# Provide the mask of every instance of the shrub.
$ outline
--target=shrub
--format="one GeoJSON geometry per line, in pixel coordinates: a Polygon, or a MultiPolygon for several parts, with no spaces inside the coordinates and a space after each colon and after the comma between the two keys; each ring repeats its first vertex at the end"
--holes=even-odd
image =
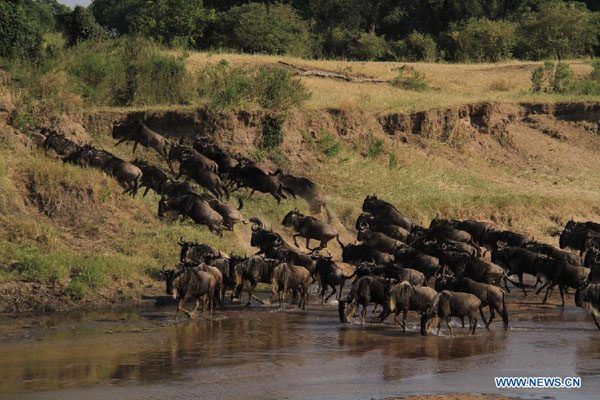
{"type": "Polygon", "coordinates": [[[358,60],[372,60],[381,58],[384,54],[386,49],[386,44],[384,36],[378,36],[374,33],[361,33],[356,40],[351,43],[349,49],[349,56],[358,60]]]}
{"type": "Polygon", "coordinates": [[[495,62],[507,59],[512,57],[512,53],[516,43],[515,25],[507,21],[491,21],[485,18],[469,20],[463,28],[457,31],[453,36],[457,43],[457,48],[458,52],[457,57],[462,60],[469,60],[479,62],[483,62],[488,61],[495,62]]]}
{"type": "Polygon", "coordinates": [[[285,114],[266,114],[262,120],[262,124],[261,147],[268,149],[274,149],[279,147],[283,142],[285,135],[283,128],[286,118],[285,114]]]}
{"type": "Polygon", "coordinates": [[[600,83],[596,77],[596,70],[587,78],[576,79],[568,64],[546,61],[544,66],[536,69],[532,74],[532,92],[541,92],[563,94],[596,95],[600,94],[600,83]]]}
{"type": "Polygon", "coordinates": [[[310,93],[303,85],[299,79],[293,77],[292,73],[286,69],[261,67],[258,71],[254,80],[254,92],[257,97],[257,102],[262,108],[281,112],[300,105],[310,98],[310,93]]]}
{"type": "Polygon", "coordinates": [[[519,41],[517,55],[521,58],[533,59],[556,58],[560,59],[592,54],[594,48],[598,43],[598,37],[599,29],[598,24],[594,22],[593,15],[584,7],[558,2],[548,2],[540,5],[538,12],[525,14],[522,19],[517,31],[519,41]]]}
{"type": "Polygon", "coordinates": [[[407,61],[411,61],[413,62],[418,61],[435,62],[437,55],[436,43],[430,35],[421,33],[414,30],[406,39],[396,42],[396,50],[398,58],[407,61]]]}
{"type": "Polygon", "coordinates": [[[409,74],[407,71],[401,70],[398,76],[392,81],[392,85],[405,90],[419,91],[423,91],[428,89],[428,87],[425,74],[417,70],[411,71],[413,72],[409,74]]]}
{"type": "Polygon", "coordinates": [[[77,5],[72,12],[61,16],[62,24],[65,35],[67,39],[67,43],[70,47],[82,41],[99,38],[104,32],[101,26],[96,21],[91,11],[86,8],[77,5]]]}
{"type": "Polygon", "coordinates": [[[0,57],[4,57],[12,59],[35,59],[40,55],[42,40],[41,30],[39,26],[25,11],[20,2],[2,1],[0,4],[0,57]]]}
{"type": "Polygon", "coordinates": [[[309,56],[313,54],[313,43],[307,22],[303,21],[290,5],[284,4],[267,5],[260,3],[252,3],[234,7],[218,16],[215,40],[220,46],[241,50],[245,52],[252,53],[284,54],[298,56],[309,56]]]}

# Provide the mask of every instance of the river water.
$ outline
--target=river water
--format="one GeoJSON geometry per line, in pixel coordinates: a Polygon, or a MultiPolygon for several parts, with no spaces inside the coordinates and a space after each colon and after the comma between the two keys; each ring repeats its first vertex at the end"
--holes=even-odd
{"type": "Polygon", "coordinates": [[[291,307],[282,312],[266,306],[253,306],[250,310],[237,306],[218,311],[212,319],[204,319],[200,313],[195,319],[172,323],[173,307],[2,320],[3,334],[0,350],[0,397],[12,399],[80,399],[113,398],[144,399],[198,398],[217,399],[294,399],[317,398],[330,399],[379,398],[434,393],[495,393],[526,398],[598,398],[600,391],[600,333],[585,311],[573,308],[571,297],[564,311],[553,305],[541,306],[538,299],[510,297],[511,329],[505,332],[499,321],[493,323],[491,333],[479,328],[475,336],[466,336],[466,329],[456,329],[456,336],[420,337],[417,316],[411,317],[407,333],[403,333],[390,322],[382,324],[371,321],[362,327],[359,323],[339,324],[336,305],[321,306],[309,304],[304,312],[291,307]],[[566,390],[496,390],[494,376],[582,376],[582,388],[566,390]]]}

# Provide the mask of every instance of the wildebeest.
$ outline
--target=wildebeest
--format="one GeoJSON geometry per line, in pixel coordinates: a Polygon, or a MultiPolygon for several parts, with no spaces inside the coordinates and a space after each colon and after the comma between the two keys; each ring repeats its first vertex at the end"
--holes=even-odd
{"type": "Polygon", "coordinates": [[[436,217],[432,222],[435,226],[435,224],[450,226],[454,227],[456,229],[468,232],[471,235],[472,239],[480,245],[482,245],[484,239],[487,232],[495,229],[494,225],[489,223],[472,220],[464,220],[464,221],[440,219],[436,217]]]}
{"type": "Polygon", "coordinates": [[[560,250],[553,246],[543,243],[533,241],[525,243],[523,247],[535,252],[545,255],[558,260],[562,260],[568,263],[575,265],[581,265],[582,263],[581,257],[578,256],[570,252],[560,250]]]}
{"type": "Polygon", "coordinates": [[[277,292],[279,295],[279,308],[283,309],[285,300],[285,295],[288,290],[299,290],[301,293],[301,298],[298,307],[304,309],[306,304],[308,293],[307,294],[308,285],[312,279],[310,273],[306,268],[298,266],[293,266],[283,262],[276,266],[273,271],[272,286],[272,291],[271,302],[277,292]]]}
{"type": "Polygon", "coordinates": [[[176,320],[179,311],[183,311],[189,318],[197,310],[201,298],[205,297],[205,305],[204,310],[209,310],[211,316],[212,316],[216,283],[214,276],[209,273],[203,271],[199,271],[190,266],[184,266],[184,268],[177,271],[173,270],[163,270],[162,273],[165,278],[166,284],[166,293],[176,299],[179,293],[180,299],[174,319],[176,320]],[[195,306],[191,313],[182,308],[190,297],[194,297],[196,301],[195,306]]]}
{"type": "Polygon", "coordinates": [[[210,191],[215,197],[220,198],[225,197],[229,198],[229,192],[217,174],[201,166],[193,159],[184,159],[180,164],[180,168],[179,173],[176,179],[184,175],[194,180],[199,185],[210,191]]]}
{"type": "MultiPolygon", "coordinates": [[[[78,152],[81,147],[74,142],[66,138],[65,136],[53,131],[45,134],[46,138],[43,143],[43,147],[45,150],[52,149],[61,159],[65,159],[73,154],[78,152]]],[[[42,134],[46,133],[46,131],[42,130],[42,134]]]]}
{"type": "Polygon", "coordinates": [[[251,303],[252,293],[258,283],[272,283],[273,277],[273,273],[275,266],[280,262],[277,260],[264,258],[264,257],[256,255],[249,257],[235,266],[236,284],[234,291],[232,294],[232,299],[241,299],[241,293],[243,288],[244,282],[248,281],[250,283],[250,287],[248,290],[248,301],[245,306],[250,306],[251,303]]]}
{"type": "Polygon", "coordinates": [[[416,286],[423,286],[425,283],[425,278],[423,274],[417,270],[406,268],[402,268],[390,263],[383,265],[378,265],[368,262],[361,262],[357,267],[354,273],[350,277],[355,277],[355,282],[364,276],[376,276],[392,280],[399,282],[403,281],[407,281],[416,286]]]}
{"type": "MultiPolygon", "coordinates": [[[[394,322],[401,325],[403,331],[406,331],[406,318],[408,311],[416,311],[423,315],[429,310],[437,293],[435,290],[426,286],[418,287],[413,286],[410,282],[404,281],[392,286],[389,293],[389,307],[388,311],[394,313],[394,322]],[[400,313],[403,313],[402,324],[397,320],[400,313]]],[[[385,319],[386,315],[382,315],[381,320],[385,319]]]]}
{"type": "Polygon", "coordinates": [[[577,307],[582,307],[589,311],[598,329],[600,329],[600,284],[588,284],[578,288],[575,293],[575,303],[577,307]]]}
{"type": "Polygon", "coordinates": [[[342,249],[342,258],[343,262],[351,264],[356,264],[362,261],[373,261],[377,264],[385,264],[393,261],[393,257],[391,255],[380,252],[370,246],[362,244],[360,245],[352,245],[354,244],[345,245],[341,242],[338,235],[336,238],[342,249]]]}
{"type": "Polygon", "coordinates": [[[357,231],[368,229],[372,231],[382,233],[394,239],[407,243],[411,243],[411,236],[409,231],[400,226],[391,224],[386,221],[380,220],[368,213],[362,213],[357,219],[355,226],[357,231]]]}
{"type": "Polygon", "coordinates": [[[294,195],[292,191],[285,187],[277,177],[266,174],[262,169],[254,166],[240,164],[229,171],[229,177],[236,183],[237,188],[246,187],[251,189],[251,196],[257,191],[271,195],[280,203],[282,199],[287,199],[285,192],[294,195]]]}
{"type": "Polygon", "coordinates": [[[213,144],[203,141],[198,140],[194,142],[193,147],[194,149],[203,155],[216,162],[219,168],[219,173],[227,173],[231,169],[238,165],[239,163],[235,158],[229,155],[225,152],[213,144]]]}
{"type": "Polygon", "coordinates": [[[224,300],[225,292],[225,288],[223,280],[223,275],[221,271],[217,268],[213,266],[209,265],[205,263],[201,263],[193,267],[197,270],[209,273],[214,277],[216,282],[215,287],[215,297],[218,303],[222,304],[224,300]]]}
{"type": "Polygon", "coordinates": [[[469,331],[474,335],[477,324],[477,313],[481,306],[481,301],[475,296],[471,294],[455,292],[444,290],[436,295],[429,310],[425,313],[421,319],[421,335],[427,335],[431,328],[431,322],[433,322],[435,317],[438,317],[437,334],[441,331],[441,321],[445,321],[452,336],[454,334],[450,323],[452,317],[457,317],[461,319],[469,317],[469,331]]]}
{"type": "Polygon", "coordinates": [[[558,260],[545,256],[541,256],[536,259],[535,266],[537,276],[546,282],[537,290],[537,294],[546,287],[546,294],[543,300],[544,304],[547,300],[548,296],[553,287],[558,285],[561,297],[561,307],[565,306],[564,293],[568,287],[579,288],[586,280],[590,272],[590,268],[572,265],[562,260],[558,260]]]}
{"type": "Polygon", "coordinates": [[[572,220],[569,220],[566,224],[564,229],[573,230],[589,230],[594,231],[600,233],[600,224],[589,221],[585,222],[576,222],[572,220]]]}
{"type": "Polygon", "coordinates": [[[283,225],[287,227],[292,227],[297,232],[293,236],[294,243],[297,247],[296,237],[304,237],[306,240],[306,248],[310,250],[319,250],[327,247],[327,243],[337,235],[336,231],[332,226],[317,219],[311,216],[306,216],[295,210],[292,210],[286,214],[282,222],[283,225]],[[311,238],[320,242],[320,245],[314,249],[309,248],[311,238]]]}
{"type": "Polygon", "coordinates": [[[284,174],[281,170],[277,170],[272,175],[277,177],[283,185],[294,193],[294,195],[303,199],[308,203],[311,214],[319,214],[323,208],[325,210],[328,222],[331,222],[331,214],[326,204],[326,200],[323,194],[319,192],[316,184],[307,178],[294,176],[289,174],[284,174]]]}
{"type": "Polygon", "coordinates": [[[367,307],[371,303],[383,306],[385,314],[389,314],[388,309],[388,303],[386,297],[387,286],[391,285],[391,281],[386,282],[381,278],[370,276],[364,276],[354,283],[346,300],[340,301],[338,306],[340,320],[344,323],[354,316],[359,306],[362,306],[361,316],[361,320],[363,324],[365,323],[367,307]]]}
{"type": "Polygon", "coordinates": [[[158,167],[152,166],[142,160],[136,159],[132,164],[136,166],[142,171],[142,179],[140,183],[140,187],[146,187],[143,196],[145,197],[151,188],[155,193],[160,195],[165,194],[166,185],[169,180],[169,178],[165,172],[158,167]]]}
{"type": "Polygon", "coordinates": [[[239,211],[243,206],[242,198],[238,198],[239,207],[237,209],[222,201],[214,198],[208,195],[204,194],[199,196],[203,199],[209,204],[211,208],[218,212],[223,218],[223,223],[224,227],[228,230],[233,231],[234,225],[241,222],[245,224],[249,223],[244,219],[243,214],[239,211]]]}
{"type": "Polygon", "coordinates": [[[559,246],[561,249],[570,248],[575,250],[579,250],[579,255],[583,256],[584,252],[596,242],[598,242],[600,238],[600,232],[586,229],[569,229],[565,228],[561,233],[559,240],[559,246]]]}
{"type": "Polygon", "coordinates": [[[475,247],[477,247],[473,240],[472,236],[467,232],[463,230],[457,229],[450,225],[445,224],[435,218],[431,221],[429,229],[427,229],[426,234],[431,237],[436,237],[469,244],[475,247]]]}
{"type": "Polygon", "coordinates": [[[441,276],[436,279],[435,287],[437,291],[449,290],[457,292],[469,293],[475,295],[481,302],[481,309],[480,309],[482,320],[489,331],[489,326],[493,320],[495,315],[494,310],[502,317],[505,330],[508,329],[508,313],[505,301],[505,294],[503,290],[496,286],[484,283],[478,282],[466,277],[455,279],[450,279],[441,276]],[[483,309],[487,305],[489,308],[490,316],[488,321],[484,316],[483,309]]]}
{"type": "Polygon", "coordinates": [[[164,217],[169,210],[176,210],[178,214],[191,218],[196,224],[205,224],[211,232],[222,235],[222,224],[223,220],[222,216],[210,207],[208,203],[195,194],[188,194],[172,198],[164,194],[159,202],[158,217],[164,217]]]}
{"type": "Polygon", "coordinates": [[[521,247],[517,247],[507,246],[500,242],[494,249],[492,253],[492,262],[502,267],[506,270],[508,276],[514,275],[518,275],[519,283],[526,297],[527,293],[523,284],[523,274],[527,273],[528,275],[536,276],[535,261],[541,254],[521,247]]]}
{"type": "Polygon", "coordinates": [[[182,236],[178,241],[178,245],[181,246],[180,255],[180,262],[185,263],[193,263],[198,264],[204,262],[208,258],[227,258],[226,254],[206,244],[201,244],[197,242],[193,242],[185,241],[182,236]]]}
{"type": "Polygon", "coordinates": [[[368,229],[358,231],[357,240],[381,252],[390,254],[394,254],[399,247],[403,245],[403,243],[384,234],[379,232],[375,232],[368,229]]]}
{"type": "Polygon", "coordinates": [[[492,230],[488,230],[484,236],[482,245],[486,247],[492,252],[494,248],[499,242],[505,243],[509,246],[518,247],[523,247],[527,239],[524,235],[506,230],[502,231],[493,229],[492,230]]]}
{"type": "Polygon", "coordinates": [[[245,258],[234,255],[230,257],[220,256],[204,256],[204,262],[209,265],[216,268],[221,272],[223,279],[223,295],[225,294],[225,290],[228,289],[234,290],[236,282],[235,281],[235,267],[238,263],[243,262],[245,258]]]}
{"type": "Polygon", "coordinates": [[[115,146],[117,146],[125,141],[134,141],[133,152],[134,154],[138,143],[145,147],[152,148],[158,152],[162,157],[166,159],[168,155],[169,146],[169,142],[166,138],[149,128],[142,121],[131,121],[127,122],[115,123],[113,126],[112,135],[113,139],[120,139],[115,146]]]}
{"type": "Polygon", "coordinates": [[[410,219],[401,215],[397,209],[391,204],[379,199],[374,195],[368,195],[363,202],[363,211],[368,212],[380,220],[384,221],[388,221],[389,224],[398,225],[409,231],[414,227],[414,222],[410,219]]]}
{"type": "Polygon", "coordinates": [[[405,268],[409,268],[417,270],[423,273],[425,277],[425,282],[427,283],[431,277],[435,276],[440,270],[440,266],[439,259],[435,257],[427,255],[412,247],[406,246],[401,246],[396,251],[394,255],[396,264],[400,264],[405,268]]]}
{"type": "Polygon", "coordinates": [[[168,163],[172,171],[172,161],[178,161],[180,164],[186,161],[197,167],[195,168],[203,169],[218,174],[219,170],[217,163],[192,148],[175,144],[171,146],[168,157],[168,163]]]}
{"type": "Polygon", "coordinates": [[[321,285],[321,304],[323,304],[329,300],[332,296],[338,293],[337,300],[341,300],[342,293],[346,280],[351,278],[351,276],[346,276],[341,268],[336,265],[331,256],[327,257],[318,255],[312,255],[313,258],[316,262],[315,270],[321,285]],[[325,298],[325,293],[329,286],[333,291],[325,298]],[[336,286],[339,285],[339,292],[337,292],[336,286]]]}

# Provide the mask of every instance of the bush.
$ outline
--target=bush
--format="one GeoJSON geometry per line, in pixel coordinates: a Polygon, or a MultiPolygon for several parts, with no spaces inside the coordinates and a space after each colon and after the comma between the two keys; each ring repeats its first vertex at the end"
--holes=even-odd
{"type": "Polygon", "coordinates": [[[213,107],[219,109],[225,109],[238,108],[242,106],[247,102],[251,100],[253,93],[253,83],[251,74],[246,68],[238,67],[230,67],[227,62],[223,61],[215,65],[208,65],[199,71],[198,80],[199,95],[201,99],[206,99],[211,102],[213,107]]]}
{"type": "Polygon", "coordinates": [[[539,11],[524,15],[516,33],[519,39],[517,53],[518,58],[533,59],[556,58],[561,59],[593,54],[593,49],[598,43],[599,26],[593,19],[593,15],[584,7],[557,2],[551,2],[539,5],[539,11]]]}
{"type": "Polygon", "coordinates": [[[0,57],[5,57],[11,59],[36,59],[40,54],[42,46],[42,37],[39,25],[27,14],[22,6],[19,2],[2,1],[0,4],[0,57]]]}
{"type": "Polygon", "coordinates": [[[290,5],[282,4],[267,5],[260,3],[251,3],[231,8],[218,16],[215,40],[220,46],[239,50],[250,53],[282,54],[305,57],[313,55],[313,40],[310,33],[308,24],[303,20],[290,5]]]}
{"type": "Polygon", "coordinates": [[[413,62],[418,61],[435,62],[437,57],[436,43],[430,35],[421,33],[414,30],[406,39],[396,42],[395,46],[398,58],[405,61],[411,61],[413,62]]]}
{"type": "Polygon", "coordinates": [[[594,72],[587,78],[576,79],[568,64],[559,62],[558,64],[547,60],[544,66],[536,69],[532,74],[531,80],[532,82],[532,92],[542,92],[560,94],[600,95],[600,82],[597,78],[597,70],[598,64],[594,65],[594,72]]]}
{"type": "Polygon", "coordinates": [[[470,19],[463,28],[455,32],[452,36],[456,41],[457,55],[458,60],[469,60],[479,62],[495,62],[511,58],[513,50],[516,44],[515,24],[505,21],[491,21],[482,17],[482,19],[470,19]]]}
{"type": "Polygon", "coordinates": [[[386,49],[386,44],[384,36],[378,36],[374,33],[361,33],[355,41],[350,44],[349,51],[350,57],[357,60],[372,60],[381,58],[384,54],[386,49]]]}
{"type": "Polygon", "coordinates": [[[428,86],[426,82],[426,78],[425,74],[419,71],[415,70],[409,74],[407,71],[401,70],[398,76],[392,81],[392,85],[405,90],[420,91],[428,90],[428,86]]]}
{"type": "Polygon", "coordinates": [[[258,71],[254,80],[254,92],[257,97],[257,101],[260,106],[265,109],[281,112],[300,105],[310,98],[310,93],[304,86],[299,79],[293,77],[290,71],[280,68],[273,68],[261,67],[258,71]]]}
{"type": "Polygon", "coordinates": [[[286,118],[285,114],[266,114],[262,120],[262,126],[261,147],[268,149],[277,149],[283,142],[285,135],[283,128],[286,118]]]}

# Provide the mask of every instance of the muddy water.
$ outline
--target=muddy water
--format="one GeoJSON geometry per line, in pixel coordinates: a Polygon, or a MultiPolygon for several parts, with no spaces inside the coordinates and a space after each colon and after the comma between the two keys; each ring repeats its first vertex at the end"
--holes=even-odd
{"type": "Polygon", "coordinates": [[[418,333],[418,321],[413,317],[405,334],[390,324],[343,325],[338,322],[335,307],[310,305],[306,311],[291,309],[281,313],[267,307],[235,308],[220,312],[211,320],[201,318],[172,324],[172,308],[165,308],[98,314],[80,314],[72,316],[1,321],[3,343],[0,349],[0,397],[26,399],[93,399],[100,398],[159,399],[182,398],[234,399],[375,398],[413,394],[458,392],[481,393],[499,393],[527,398],[597,398],[600,391],[600,334],[585,312],[568,307],[563,311],[553,306],[546,307],[525,303],[511,304],[512,318],[510,331],[504,332],[496,321],[491,332],[478,330],[474,338],[458,327],[455,337],[421,337],[418,333]],[[493,376],[582,376],[583,388],[576,390],[527,390],[499,391],[494,388],[493,376]]]}

